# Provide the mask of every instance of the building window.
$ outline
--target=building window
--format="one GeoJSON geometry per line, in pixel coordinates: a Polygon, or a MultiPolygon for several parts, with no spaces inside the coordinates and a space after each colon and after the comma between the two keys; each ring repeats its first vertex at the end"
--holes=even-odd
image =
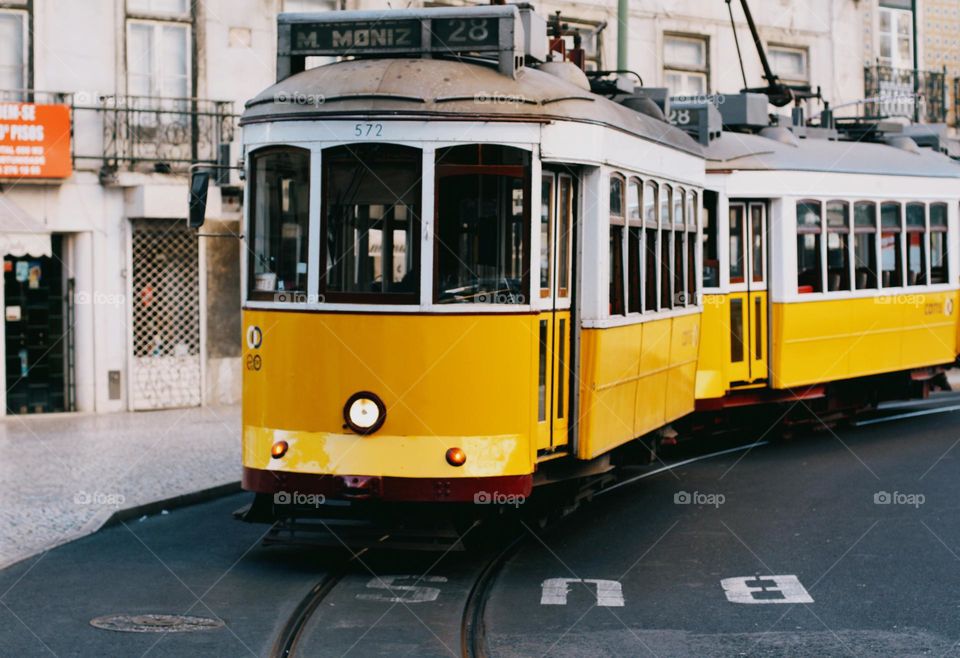
{"type": "Polygon", "coordinates": [[[14,101],[21,100],[23,94],[14,92],[26,89],[28,85],[27,66],[28,57],[27,46],[26,13],[17,11],[0,11],[0,90],[3,94],[0,99],[14,101]]]}
{"type": "Polygon", "coordinates": [[[886,202],[881,205],[881,260],[882,288],[898,287],[903,285],[903,258],[900,238],[901,228],[901,207],[899,203],[893,202],[886,202]]]}
{"type": "Polygon", "coordinates": [[[829,201],[826,205],[827,233],[827,287],[828,291],[850,290],[849,270],[849,255],[848,244],[850,228],[849,219],[849,203],[841,201],[829,201]]]}
{"type": "Polygon", "coordinates": [[[188,15],[190,10],[190,6],[188,0],[127,0],[127,9],[129,13],[144,16],[163,16],[184,17],[188,15]]]}
{"type": "Polygon", "coordinates": [[[337,9],[339,4],[338,0],[283,0],[283,12],[314,12],[333,11],[337,9]]]}
{"type": "Polygon", "coordinates": [[[250,169],[252,192],[251,217],[248,241],[250,248],[250,299],[258,300],[288,302],[295,300],[294,292],[305,293],[307,289],[310,165],[310,151],[292,147],[281,147],[255,151],[252,155],[250,169]]]}
{"type": "Polygon", "coordinates": [[[878,42],[878,59],[880,64],[898,69],[913,69],[913,14],[910,10],[881,7],[879,11],[878,42]]]}
{"type": "Polygon", "coordinates": [[[925,204],[915,202],[907,204],[906,209],[907,274],[908,278],[907,285],[925,285],[927,281],[926,272],[926,231],[925,204]]]}
{"type": "Polygon", "coordinates": [[[808,54],[807,49],[784,46],[770,45],[767,50],[769,62],[772,70],[784,83],[796,85],[804,85],[809,83],[808,54]]]}
{"type": "Polygon", "coordinates": [[[709,86],[708,51],[706,38],[674,35],[664,35],[664,80],[671,96],[702,96],[706,94],[709,86]]]}
{"type": "Polygon", "coordinates": [[[823,292],[821,253],[822,214],[821,202],[813,200],[808,200],[797,203],[797,269],[798,277],[797,281],[799,293],[823,292]]]}
{"type": "Polygon", "coordinates": [[[345,145],[323,150],[323,200],[322,261],[324,265],[320,291],[328,300],[365,303],[418,303],[419,284],[420,184],[423,152],[412,147],[374,143],[345,145]]]}
{"type": "Polygon", "coordinates": [[[877,268],[876,239],[877,231],[876,204],[871,202],[857,202],[854,207],[854,264],[855,286],[856,290],[867,289],[875,289],[877,285],[877,268]]]}
{"type": "Polygon", "coordinates": [[[180,23],[137,20],[129,20],[127,26],[127,92],[132,96],[185,99],[191,97],[190,66],[190,26],[180,23]]]}
{"type": "MultiPolygon", "coordinates": [[[[435,248],[434,299],[439,304],[469,303],[474,304],[528,304],[530,252],[529,248],[530,189],[530,152],[512,147],[474,144],[438,149],[436,156],[436,176],[437,204],[435,223],[435,248]]],[[[404,182],[396,185],[396,189],[407,190],[419,177],[419,166],[410,179],[401,167],[391,175],[400,176],[404,182]]]]}
{"type": "Polygon", "coordinates": [[[930,206],[930,281],[933,284],[948,283],[948,247],[947,232],[948,228],[947,217],[947,204],[941,203],[935,203],[930,206]]]}
{"type": "Polygon", "coordinates": [[[625,315],[624,300],[624,270],[623,266],[624,214],[624,181],[618,174],[610,177],[610,209],[609,256],[610,260],[609,273],[609,315],[625,315]]]}

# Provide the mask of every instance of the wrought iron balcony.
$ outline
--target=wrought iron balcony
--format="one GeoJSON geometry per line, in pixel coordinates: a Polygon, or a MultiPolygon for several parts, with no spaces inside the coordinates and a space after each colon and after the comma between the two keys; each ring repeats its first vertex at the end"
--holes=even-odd
{"type": "Polygon", "coordinates": [[[138,169],[145,165],[159,171],[185,170],[192,163],[214,164],[223,160],[222,148],[228,147],[234,138],[236,120],[231,102],[185,98],[123,97],[112,96],[99,98],[99,110],[103,116],[103,156],[106,164],[120,169],[138,169]]]}
{"type": "Polygon", "coordinates": [[[71,107],[73,126],[73,160],[76,168],[100,169],[108,174],[117,170],[167,172],[185,172],[192,163],[210,164],[229,164],[229,148],[236,136],[237,116],[233,113],[233,102],[191,98],[166,98],[131,96],[103,96],[84,92],[66,93],[29,90],[0,90],[0,102],[25,102],[67,104],[71,107]]]}
{"type": "Polygon", "coordinates": [[[945,122],[947,117],[946,102],[946,71],[929,71],[913,69],[900,69],[878,64],[864,67],[865,96],[867,100],[865,107],[866,114],[872,118],[895,117],[905,117],[915,122],[932,123],[945,122]]]}

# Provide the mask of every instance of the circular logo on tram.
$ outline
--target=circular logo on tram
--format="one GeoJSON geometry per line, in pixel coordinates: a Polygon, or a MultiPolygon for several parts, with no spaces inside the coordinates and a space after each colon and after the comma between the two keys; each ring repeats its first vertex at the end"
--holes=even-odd
{"type": "Polygon", "coordinates": [[[952,314],[954,303],[952,298],[949,297],[945,299],[944,306],[944,314],[947,316],[951,316],[952,314]]]}
{"type": "Polygon", "coordinates": [[[248,327],[246,334],[246,342],[249,349],[257,349],[261,346],[263,337],[261,329],[257,325],[252,325],[248,327]]]}

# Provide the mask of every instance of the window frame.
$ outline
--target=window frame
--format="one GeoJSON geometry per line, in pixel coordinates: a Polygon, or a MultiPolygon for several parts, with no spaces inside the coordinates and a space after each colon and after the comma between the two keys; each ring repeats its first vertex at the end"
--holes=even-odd
{"type": "Polygon", "coordinates": [[[627,315],[638,315],[644,312],[645,255],[643,209],[643,197],[644,183],[638,176],[631,176],[627,181],[627,190],[626,194],[627,202],[626,209],[627,257],[628,261],[627,274],[628,278],[627,299],[627,315]],[[637,214],[635,218],[631,213],[630,201],[631,191],[635,191],[637,203],[637,214]],[[632,253],[636,247],[636,254],[632,253]]]}
{"type": "Polygon", "coordinates": [[[928,262],[929,281],[927,285],[942,285],[950,282],[949,262],[950,242],[949,219],[949,203],[936,201],[930,203],[927,210],[928,224],[927,238],[929,255],[928,262]],[[933,234],[943,234],[942,268],[943,272],[942,280],[934,281],[933,253],[933,234]],[[944,224],[933,225],[933,208],[942,208],[944,224]]]}
{"type": "Polygon", "coordinates": [[[880,279],[879,284],[879,289],[893,289],[905,287],[906,279],[906,266],[904,248],[903,228],[905,215],[905,203],[901,201],[886,200],[879,203],[880,211],[878,215],[879,235],[878,245],[880,257],[878,261],[880,279]],[[882,258],[883,250],[883,237],[885,233],[895,235],[895,267],[894,274],[899,274],[898,281],[891,285],[884,285],[883,276],[885,271],[882,258]],[[883,208],[893,206],[897,207],[898,222],[896,226],[884,227],[883,222],[883,208]]]}
{"type": "MultiPolygon", "coordinates": [[[[880,234],[879,223],[880,219],[879,204],[874,200],[862,200],[855,200],[851,205],[852,209],[851,221],[852,229],[851,252],[851,263],[853,270],[853,277],[851,281],[851,289],[855,292],[862,291],[879,290],[882,277],[880,263],[880,234]],[[873,259],[872,284],[860,288],[857,284],[858,271],[857,260],[857,237],[861,235],[872,235],[872,249],[873,259]],[[857,224],[857,208],[865,206],[872,208],[873,224],[868,226],[857,224]]],[[[868,284],[872,281],[868,278],[868,284]]]]}
{"type": "Polygon", "coordinates": [[[611,262],[608,271],[609,282],[608,305],[608,313],[610,317],[625,317],[627,313],[627,302],[629,293],[627,285],[627,267],[623,267],[628,254],[627,235],[627,178],[619,172],[611,172],[608,183],[608,195],[609,201],[608,208],[609,238],[610,244],[609,255],[611,262]],[[619,214],[615,214],[613,205],[615,181],[619,183],[619,214]],[[618,232],[619,236],[615,237],[618,232]]]}
{"type": "Polygon", "coordinates": [[[317,297],[327,303],[360,304],[366,306],[414,306],[420,304],[420,295],[423,261],[421,240],[423,235],[423,162],[424,147],[392,142],[354,142],[350,143],[326,143],[318,147],[321,165],[319,175],[319,220],[317,224],[318,235],[317,264],[317,297]],[[328,270],[327,265],[329,245],[325,237],[328,231],[327,179],[329,174],[329,162],[328,151],[335,148],[363,146],[361,145],[386,145],[414,150],[419,154],[420,174],[413,197],[420,206],[410,219],[414,228],[411,241],[413,248],[412,260],[415,264],[414,290],[410,292],[382,292],[330,291],[327,287],[328,270]]]}
{"type": "Polygon", "coordinates": [[[801,225],[799,212],[794,212],[798,248],[800,243],[801,236],[810,235],[817,235],[816,241],[818,286],[813,286],[814,290],[800,291],[801,286],[799,278],[801,273],[799,259],[796,263],[795,282],[798,295],[823,294],[825,290],[825,242],[824,238],[825,206],[823,200],[812,198],[805,198],[796,201],[796,209],[803,205],[809,206],[816,205],[818,209],[818,225],[801,225]]]}
{"type": "Polygon", "coordinates": [[[247,245],[248,256],[244,259],[246,271],[244,303],[252,302],[281,304],[285,307],[309,298],[310,286],[310,261],[312,254],[311,244],[312,240],[311,232],[313,221],[311,214],[314,190],[313,150],[307,146],[298,146],[291,144],[271,144],[256,147],[246,154],[247,168],[246,176],[249,183],[246,226],[243,237],[247,245]],[[308,186],[307,211],[307,228],[306,243],[307,273],[304,290],[269,291],[257,290],[254,284],[256,269],[251,262],[257,257],[255,241],[256,235],[254,216],[257,196],[255,162],[258,157],[267,156],[271,154],[292,151],[306,154],[307,163],[306,178],[308,186]],[[290,300],[280,301],[276,298],[280,292],[290,293],[290,300]]]}
{"type": "Polygon", "coordinates": [[[929,260],[928,249],[929,245],[928,230],[929,219],[928,206],[927,202],[909,201],[905,204],[904,215],[904,249],[905,261],[904,265],[905,285],[909,287],[927,286],[929,279],[929,260]],[[920,264],[920,272],[915,282],[910,281],[911,268],[910,243],[911,236],[920,233],[920,248],[919,252],[920,264]],[[921,208],[923,215],[923,225],[909,224],[910,210],[914,208],[921,208]]]}
{"type": "Polygon", "coordinates": [[[851,225],[852,215],[850,202],[843,199],[829,199],[823,203],[823,213],[822,217],[825,237],[824,246],[826,261],[826,267],[824,271],[826,278],[824,292],[830,293],[839,292],[849,292],[853,290],[853,282],[851,274],[852,259],[850,254],[851,250],[851,225]],[[831,249],[829,244],[831,235],[840,235],[842,244],[841,252],[843,259],[843,263],[839,287],[835,289],[830,288],[830,265],[829,258],[831,249]],[[838,206],[843,210],[844,222],[841,226],[831,225],[830,220],[831,206],[838,206]]]}
{"type": "Polygon", "coordinates": [[[644,231],[643,243],[644,249],[644,270],[643,313],[657,313],[661,310],[659,297],[660,291],[659,238],[659,220],[660,208],[659,203],[660,187],[657,181],[650,179],[646,179],[643,184],[641,200],[641,209],[642,224],[644,231]],[[648,209],[652,209],[652,218],[648,216],[648,209]]]}
{"type": "Polygon", "coordinates": [[[662,63],[662,73],[664,86],[669,75],[679,75],[683,77],[685,82],[687,77],[697,77],[703,79],[703,95],[710,94],[710,72],[711,68],[710,47],[710,38],[706,35],[668,31],[663,33],[661,49],[662,63]],[[698,43],[702,47],[703,57],[703,64],[696,66],[670,62],[667,56],[667,44],[669,40],[692,42],[698,43]]]}
{"type": "Polygon", "coordinates": [[[125,25],[124,60],[124,82],[128,97],[133,98],[172,99],[185,100],[193,98],[195,94],[196,74],[194,65],[195,57],[194,49],[195,45],[194,29],[191,21],[171,18],[132,16],[128,15],[125,25]],[[157,64],[166,60],[160,53],[157,44],[161,41],[158,37],[162,32],[164,27],[176,27],[184,30],[185,76],[187,84],[187,94],[183,96],[168,96],[158,91],[156,86],[163,77],[161,69],[155,68],[157,64]],[[130,62],[131,52],[130,45],[132,28],[139,25],[151,27],[154,50],[150,66],[152,80],[151,93],[146,95],[131,93],[131,71],[130,62]]]}
{"type": "Polygon", "coordinates": [[[9,97],[5,96],[0,99],[7,102],[19,102],[31,100],[31,89],[33,85],[33,39],[32,35],[33,13],[32,4],[25,3],[21,5],[0,5],[0,15],[9,15],[18,18],[22,44],[19,67],[20,71],[20,82],[17,89],[0,90],[9,93],[14,92],[9,97]]]}
{"type": "MultiPolygon", "coordinates": [[[[427,200],[433,204],[431,231],[433,235],[432,244],[428,247],[433,253],[430,276],[432,289],[429,306],[433,311],[449,308],[452,314],[461,309],[471,309],[463,312],[472,312],[488,306],[494,307],[488,312],[513,312],[532,305],[533,300],[538,294],[533,286],[539,286],[539,281],[534,279],[531,270],[534,255],[532,246],[533,218],[532,214],[533,196],[540,191],[533,187],[533,173],[536,156],[533,150],[510,144],[495,142],[457,142],[438,145],[431,152],[433,160],[431,167],[435,192],[433,200],[427,200]],[[436,213],[436,205],[439,198],[438,181],[444,177],[459,173],[486,175],[496,175],[517,178],[523,182],[524,200],[523,209],[522,236],[524,247],[522,256],[520,289],[524,298],[520,303],[445,303],[440,300],[440,230],[436,213]],[[498,147],[511,149],[523,153],[528,160],[527,164],[437,164],[440,151],[465,146],[479,147],[481,159],[483,147],[498,147]]],[[[415,147],[426,153],[428,147],[424,142],[415,147]]],[[[571,204],[575,193],[575,187],[572,193],[571,204]]]]}
{"type": "Polygon", "coordinates": [[[776,75],[786,84],[801,85],[809,85],[811,76],[809,49],[807,46],[801,46],[774,42],[767,44],[767,50],[768,54],[776,52],[786,52],[797,53],[802,56],[803,66],[805,75],[801,78],[789,77],[776,70],[771,61],[771,67],[776,75]]]}

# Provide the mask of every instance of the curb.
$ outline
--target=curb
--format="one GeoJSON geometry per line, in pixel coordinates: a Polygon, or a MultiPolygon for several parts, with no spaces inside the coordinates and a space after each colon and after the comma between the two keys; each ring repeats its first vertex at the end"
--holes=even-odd
{"type": "Polygon", "coordinates": [[[159,514],[162,510],[171,510],[207,502],[243,491],[239,481],[233,482],[148,503],[116,511],[105,520],[101,521],[96,517],[92,518],[81,528],[72,533],[63,536],[53,543],[26,555],[19,555],[4,561],[0,560],[0,572],[4,570],[77,540],[87,537],[106,527],[119,525],[131,519],[159,514]]]}
{"type": "Polygon", "coordinates": [[[130,520],[145,516],[152,516],[158,514],[164,510],[173,510],[206,502],[244,491],[239,480],[225,484],[131,507],[116,511],[105,521],[101,524],[100,529],[118,525],[130,520]]]}

